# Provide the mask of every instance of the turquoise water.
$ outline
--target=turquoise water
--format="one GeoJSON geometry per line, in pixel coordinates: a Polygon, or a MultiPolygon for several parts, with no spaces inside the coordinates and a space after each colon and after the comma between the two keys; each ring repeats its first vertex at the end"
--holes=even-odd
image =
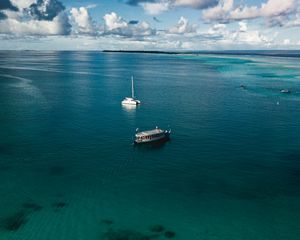
{"type": "Polygon", "coordinates": [[[76,52],[56,52],[2,51],[0,58],[0,240],[66,240],[132,240],[167,239],[198,240],[299,239],[300,233],[300,73],[299,58],[241,55],[176,55],[76,52]],[[153,128],[157,125],[163,128],[172,127],[171,141],[159,146],[132,147],[132,138],[136,128],[145,129],[153,128]],[[124,109],[119,102],[130,93],[130,75],[135,77],[136,94],[143,104],[136,109],[124,109]],[[290,89],[292,94],[279,94],[282,88],[290,89]],[[240,89],[242,83],[247,89],[240,89]]]}

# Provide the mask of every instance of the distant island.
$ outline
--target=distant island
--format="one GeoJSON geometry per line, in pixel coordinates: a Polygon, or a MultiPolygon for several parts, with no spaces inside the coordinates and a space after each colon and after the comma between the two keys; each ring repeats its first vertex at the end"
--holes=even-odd
{"type": "Polygon", "coordinates": [[[126,53],[140,53],[157,54],[183,54],[183,53],[187,54],[187,52],[183,52],[163,51],[155,51],[139,50],[104,50],[101,52],[109,52],[126,53]]]}
{"type": "Polygon", "coordinates": [[[147,50],[104,50],[101,52],[108,53],[133,53],[154,54],[169,54],[173,55],[184,54],[202,54],[223,55],[249,55],[253,56],[254,55],[263,56],[284,57],[289,57],[300,58],[300,50],[229,50],[203,51],[205,50],[197,51],[169,51],[147,50]]]}

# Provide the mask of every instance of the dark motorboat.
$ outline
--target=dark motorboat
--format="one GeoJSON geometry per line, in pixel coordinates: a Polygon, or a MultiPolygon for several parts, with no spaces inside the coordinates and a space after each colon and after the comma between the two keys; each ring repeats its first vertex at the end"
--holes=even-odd
{"type": "Polygon", "coordinates": [[[148,143],[155,142],[168,139],[171,133],[171,130],[163,130],[156,127],[155,129],[146,131],[138,132],[135,134],[135,138],[134,142],[135,144],[148,143]]]}

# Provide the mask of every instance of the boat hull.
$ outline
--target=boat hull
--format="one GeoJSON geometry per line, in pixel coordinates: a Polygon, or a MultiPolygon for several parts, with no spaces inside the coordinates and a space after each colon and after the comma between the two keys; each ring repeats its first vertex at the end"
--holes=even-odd
{"type": "Polygon", "coordinates": [[[139,105],[140,103],[140,101],[136,99],[128,98],[126,99],[125,99],[122,101],[122,105],[139,105]]]}

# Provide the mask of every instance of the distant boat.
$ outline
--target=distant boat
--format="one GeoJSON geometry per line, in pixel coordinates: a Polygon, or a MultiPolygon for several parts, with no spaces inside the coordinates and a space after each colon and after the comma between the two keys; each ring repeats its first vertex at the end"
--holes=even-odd
{"type": "Polygon", "coordinates": [[[155,129],[146,131],[138,132],[135,134],[135,138],[134,142],[135,144],[148,143],[154,142],[162,140],[168,140],[169,137],[171,133],[171,130],[163,130],[157,127],[155,129]]]}
{"type": "Polygon", "coordinates": [[[135,98],[134,93],[134,86],[133,75],[131,79],[132,89],[132,96],[130,97],[124,97],[126,98],[122,101],[122,105],[139,105],[141,102],[137,99],[135,98]]]}
{"type": "Polygon", "coordinates": [[[284,93],[291,93],[291,91],[287,89],[283,89],[279,92],[284,93]]]}

